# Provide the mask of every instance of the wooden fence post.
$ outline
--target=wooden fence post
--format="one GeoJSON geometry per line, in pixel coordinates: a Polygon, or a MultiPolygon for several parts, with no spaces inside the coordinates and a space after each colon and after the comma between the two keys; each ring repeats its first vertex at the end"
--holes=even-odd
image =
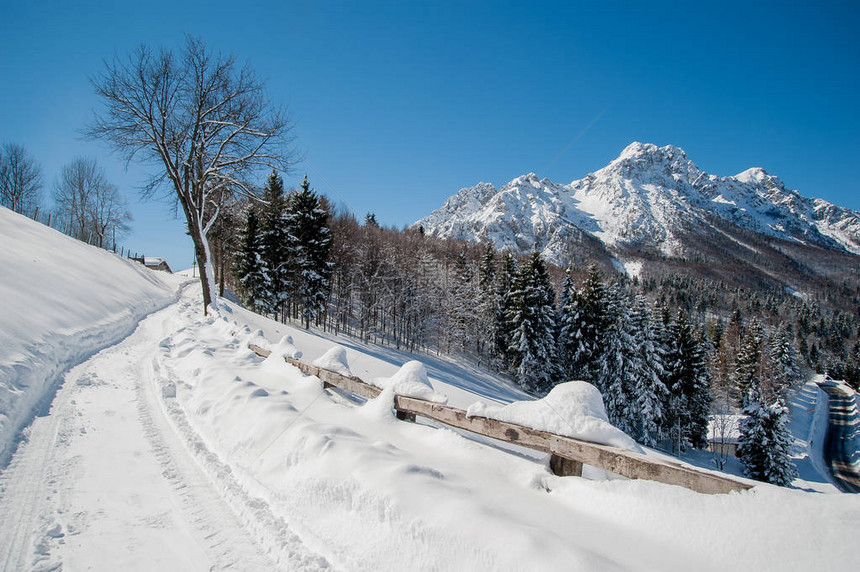
{"type": "Polygon", "coordinates": [[[549,464],[551,472],[558,476],[574,476],[581,477],[582,475],[583,463],[578,461],[561,457],[555,454],[551,454],[549,464]]]}
{"type": "MultiPolygon", "coordinates": [[[[713,494],[749,490],[753,484],[722,475],[606,445],[588,442],[486,417],[468,415],[467,410],[397,394],[393,400],[397,419],[413,421],[419,416],[434,420],[449,426],[550,454],[549,468],[555,474],[561,476],[581,476],[584,463],[631,479],[648,479],[667,484],[682,486],[701,493],[713,494]]],[[[285,356],[284,360],[306,374],[315,376],[322,381],[324,387],[335,387],[367,399],[377,398],[383,390],[354,376],[347,376],[285,356]]],[[[249,348],[262,357],[267,357],[272,352],[250,343],[249,348]]]]}

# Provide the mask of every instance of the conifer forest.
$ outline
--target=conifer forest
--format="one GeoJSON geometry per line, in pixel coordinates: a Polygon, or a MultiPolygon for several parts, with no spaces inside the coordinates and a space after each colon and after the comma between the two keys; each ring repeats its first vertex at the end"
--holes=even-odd
{"type": "Polygon", "coordinates": [[[366,343],[388,345],[414,352],[456,355],[506,375],[527,391],[543,396],[557,383],[573,379],[590,381],[602,392],[609,420],[641,443],[676,453],[707,445],[709,415],[744,414],[738,454],[751,477],[783,485],[793,477],[788,459],[786,391],[800,383],[805,372],[827,372],[857,385],[860,354],[855,316],[828,301],[826,292],[813,299],[800,299],[785,292],[748,289],[683,273],[647,274],[633,279],[596,264],[564,269],[547,264],[537,252],[522,256],[481,244],[425,236],[422,227],[399,229],[381,227],[371,212],[361,220],[312,190],[306,176],[298,189],[286,190],[279,174],[272,172],[261,196],[230,205],[209,234],[220,289],[233,291],[249,308],[287,321],[351,336],[366,343]]]}

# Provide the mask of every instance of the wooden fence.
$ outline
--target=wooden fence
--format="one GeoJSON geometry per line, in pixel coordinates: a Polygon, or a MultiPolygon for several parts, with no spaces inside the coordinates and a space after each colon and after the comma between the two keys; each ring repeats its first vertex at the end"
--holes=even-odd
{"type": "MultiPolygon", "coordinates": [[[[554,474],[562,476],[581,476],[583,463],[632,479],[646,479],[668,484],[682,486],[701,493],[716,494],[748,490],[752,485],[725,476],[606,445],[597,444],[480,416],[467,416],[465,410],[420,399],[397,395],[394,400],[394,408],[399,419],[414,421],[418,415],[444,424],[502,441],[545,452],[550,454],[550,468],[554,474]]],[[[306,374],[318,377],[326,387],[335,387],[367,399],[378,397],[382,390],[354,376],[347,376],[285,356],[284,360],[306,374]]],[[[271,352],[251,343],[248,347],[261,357],[268,357],[271,352]]]]}

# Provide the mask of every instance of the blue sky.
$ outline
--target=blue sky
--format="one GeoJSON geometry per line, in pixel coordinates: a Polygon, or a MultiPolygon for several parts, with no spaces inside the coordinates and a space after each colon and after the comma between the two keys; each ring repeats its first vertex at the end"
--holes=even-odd
{"type": "Polygon", "coordinates": [[[296,148],[305,159],[285,181],[294,187],[306,172],[313,186],[361,216],[372,210],[383,224],[403,226],[431,212],[459,189],[484,180],[500,185],[528,171],[568,183],[608,164],[633,140],[681,146],[704,171],[725,176],[759,165],[802,193],[860,210],[860,41],[860,3],[856,2],[363,2],[257,2],[248,8],[237,2],[54,2],[28,1],[6,2],[0,22],[0,141],[23,143],[42,164],[48,195],[61,167],[78,155],[95,156],[132,202],[133,232],[124,242],[131,250],[168,258],[173,267],[189,267],[193,250],[169,201],[139,202],[136,190],[145,178],[146,166],[125,166],[104,144],[82,140],[78,134],[99,104],[88,81],[115,54],[123,55],[141,43],[178,48],[187,33],[202,37],[211,48],[234,54],[266,79],[271,100],[287,105],[295,122],[296,148]]]}

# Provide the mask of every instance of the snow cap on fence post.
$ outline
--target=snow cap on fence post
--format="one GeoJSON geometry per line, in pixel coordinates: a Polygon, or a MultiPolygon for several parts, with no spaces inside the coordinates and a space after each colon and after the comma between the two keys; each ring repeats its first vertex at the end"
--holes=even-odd
{"type": "Polygon", "coordinates": [[[443,404],[447,403],[447,396],[434,390],[429,380],[426,369],[423,363],[414,360],[406,363],[391,377],[377,379],[374,384],[385,389],[391,389],[394,394],[443,404]]]}
{"type": "Polygon", "coordinates": [[[489,405],[483,402],[476,402],[467,409],[468,417],[478,416],[516,424],[537,430],[590,442],[612,446],[641,453],[642,449],[631,437],[609,423],[600,392],[592,384],[582,381],[572,381],[556,385],[544,398],[538,400],[514,402],[505,406],[489,405]]]}
{"type": "Polygon", "coordinates": [[[271,347],[271,353],[267,359],[282,362],[284,358],[298,359],[302,357],[302,352],[296,348],[290,335],[286,335],[276,344],[271,347]]]}
{"type": "Polygon", "coordinates": [[[335,345],[328,350],[320,357],[313,361],[313,365],[339,374],[348,377],[354,377],[348,365],[345,348],[339,345],[335,345]]]}

